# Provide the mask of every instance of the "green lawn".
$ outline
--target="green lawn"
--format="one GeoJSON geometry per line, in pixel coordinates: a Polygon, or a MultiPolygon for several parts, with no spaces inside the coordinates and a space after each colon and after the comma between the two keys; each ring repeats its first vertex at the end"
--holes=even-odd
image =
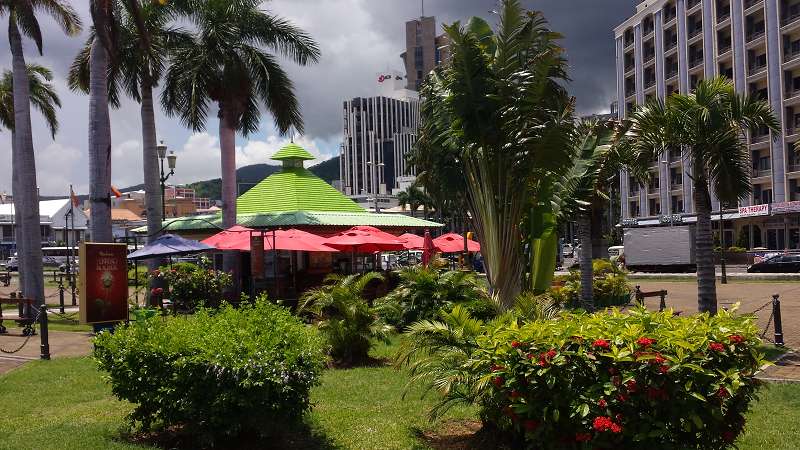
{"type": "MultiPolygon", "coordinates": [[[[90,358],[74,358],[32,362],[0,377],[0,404],[4,405],[4,414],[0,415],[1,448],[52,448],[75,449],[124,449],[147,448],[127,442],[122,436],[126,413],[131,409],[127,403],[114,400],[90,358]],[[20,400],[20,393],[26,393],[25,400],[20,400]]],[[[321,386],[312,391],[314,409],[307,419],[309,427],[326,444],[325,448],[350,449],[429,449],[427,445],[416,437],[419,431],[435,429],[442,423],[431,424],[424,418],[433,399],[421,400],[419,390],[413,390],[405,400],[401,399],[406,376],[390,367],[372,367],[343,370],[329,370],[324,373],[321,386]]],[[[800,384],[776,384],[765,388],[749,416],[746,432],[738,443],[740,450],[795,449],[800,438],[800,384]]],[[[447,419],[474,419],[474,411],[462,408],[453,410],[447,419]]],[[[375,350],[375,356],[386,356],[393,348],[382,345],[375,350]]]]}

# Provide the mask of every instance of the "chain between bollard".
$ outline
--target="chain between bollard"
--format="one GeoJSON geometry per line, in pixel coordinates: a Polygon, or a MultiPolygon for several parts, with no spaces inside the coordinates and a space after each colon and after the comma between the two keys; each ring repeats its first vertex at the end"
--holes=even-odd
{"type": "MultiPolygon", "coordinates": [[[[35,334],[28,334],[22,344],[17,347],[16,349],[12,350],[7,350],[0,347],[0,353],[9,354],[14,354],[22,350],[29,341],[35,334]]],[[[44,308],[39,308],[36,318],[33,321],[34,324],[39,322],[41,314],[44,308]]]]}

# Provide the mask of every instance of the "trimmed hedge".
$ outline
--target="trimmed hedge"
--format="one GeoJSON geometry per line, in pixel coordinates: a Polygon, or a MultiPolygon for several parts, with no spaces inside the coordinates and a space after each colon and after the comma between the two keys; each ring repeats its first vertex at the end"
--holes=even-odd
{"type": "Polygon", "coordinates": [[[132,426],[140,425],[143,431],[178,426],[208,442],[246,432],[270,433],[285,424],[296,423],[310,407],[309,390],[317,384],[324,360],[323,345],[316,332],[284,309],[261,299],[254,305],[243,305],[239,310],[227,305],[214,312],[204,309],[189,317],[152,317],[118,329],[113,333],[103,332],[95,338],[94,356],[101,370],[105,371],[115,395],[136,405],[130,416],[132,426]]]}
{"type": "Polygon", "coordinates": [[[743,429],[745,413],[759,386],[754,374],[765,361],[756,348],[760,343],[752,317],[735,316],[725,310],[716,316],[673,317],[671,312],[653,313],[637,309],[628,313],[566,314],[559,320],[534,322],[521,326],[502,326],[478,338],[479,348],[473,356],[474,368],[483,373],[481,381],[488,389],[480,410],[483,420],[509,432],[533,448],[565,448],[582,449],[615,448],[684,449],[718,449],[730,446],[743,429]]]}

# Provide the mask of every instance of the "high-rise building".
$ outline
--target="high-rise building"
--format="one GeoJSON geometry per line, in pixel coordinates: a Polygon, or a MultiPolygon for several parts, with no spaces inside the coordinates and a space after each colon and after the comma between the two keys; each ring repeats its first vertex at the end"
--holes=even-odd
{"type": "Polygon", "coordinates": [[[378,195],[383,196],[382,201],[389,202],[386,196],[408,184],[415,174],[413,168],[407,166],[405,157],[415,142],[419,123],[419,100],[416,92],[404,89],[403,77],[398,73],[378,74],[379,94],[372,97],[359,97],[343,102],[343,142],[340,154],[340,175],[342,192],[354,198],[378,195]]]}
{"type": "Polygon", "coordinates": [[[437,36],[436,22],[435,17],[422,17],[405,22],[406,35],[406,51],[401,54],[405,66],[407,80],[406,89],[419,91],[422,82],[429,73],[449,58],[447,35],[442,34],[437,36]]]}
{"type": "MultiPolygon", "coordinates": [[[[621,117],[629,115],[635,106],[653,97],[663,98],[675,92],[689,93],[701,79],[723,75],[732,80],[738,92],[760,97],[767,101],[782,124],[781,131],[753,130],[749,134],[752,168],[752,196],[738,205],[721,205],[712,195],[712,205],[716,215],[721,209],[725,212],[723,237],[727,245],[738,243],[748,247],[766,247],[771,249],[800,248],[800,167],[800,156],[792,150],[800,135],[800,0],[649,0],[639,4],[634,15],[615,28],[618,103],[621,117]]],[[[682,214],[690,223],[693,203],[690,163],[680,149],[673,149],[660,161],[653,161],[653,176],[648,186],[640,186],[623,172],[620,177],[622,216],[629,223],[656,224],[667,215],[682,214]]]]}

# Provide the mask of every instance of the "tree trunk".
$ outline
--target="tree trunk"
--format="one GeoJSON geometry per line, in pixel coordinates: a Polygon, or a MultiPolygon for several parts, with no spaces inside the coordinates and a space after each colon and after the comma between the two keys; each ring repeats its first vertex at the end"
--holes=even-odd
{"type": "MultiPolygon", "coordinates": [[[[715,268],[713,256],[713,242],[711,220],[711,205],[707,182],[704,177],[697,177],[694,184],[694,198],[697,220],[695,240],[695,256],[697,268],[698,298],[698,311],[703,312],[708,312],[715,315],[717,311],[716,283],[715,268]]],[[[696,169],[701,165],[695,165],[696,169]]]]}
{"type": "Polygon", "coordinates": [[[22,247],[18,254],[20,273],[25,273],[21,279],[22,292],[25,297],[34,299],[38,305],[44,303],[44,287],[42,257],[42,241],[39,210],[39,199],[31,124],[29,81],[20,34],[13,16],[9,23],[9,38],[12,56],[13,78],[14,128],[14,150],[15,154],[13,171],[16,175],[18,192],[14,192],[15,216],[19,211],[18,234],[21,238],[22,247]]]}
{"type": "MultiPolygon", "coordinates": [[[[157,150],[157,141],[152,88],[148,83],[143,83],[141,89],[141,112],[143,147],[143,163],[145,198],[145,207],[146,211],[148,239],[155,239],[163,226],[162,207],[162,196],[160,188],[160,177],[157,150]]],[[[150,260],[157,266],[158,260],[150,260]]]]}
{"type": "MultiPolygon", "coordinates": [[[[18,208],[17,199],[20,198],[21,190],[19,183],[18,171],[16,167],[16,138],[14,130],[12,128],[11,133],[12,159],[12,204],[14,216],[14,225],[13,229],[15,246],[15,250],[17,253],[17,261],[18,269],[21,262],[22,248],[24,247],[21,223],[22,223],[22,216],[20,208],[18,208]]],[[[24,271],[18,270],[18,286],[24,286],[24,271]]]]}
{"type": "MultiPolygon", "coordinates": [[[[221,101],[219,107],[219,132],[221,156],[222,213],[223,223],[223,228],[227,229],[235,225],[237,220],[236,207],[236,178],[235,145],[236,119],[231,111],[227,110],[221,101]]],[[[233,274],[234,288],[238,293],[238,252],[223,252],[223,271],[233,274]]]]}
{"type": "Polygon", "coordinates": [[[111,147],[111,137],[108,100],[107,73],[109,56],[99,39],[95,39],[92,44],[90,59],[90,71],[89,144],[89,179],[90,183],[89,196],[91,212],[90,217],[90,225],[91,241],[96,242],[113,242],[111,218],[111,163],[110,159],[111,147]]]}
{"type": "Polygon", "coordinates": [[[591,233],[591,212],[587,211],[578,213],[577,222],[579,241],[581,246],[579,263],[581,274],[581,290],[580,297],[582,306],[588,311],[594,311],[593,288],[592,246],[591,233]]]}

